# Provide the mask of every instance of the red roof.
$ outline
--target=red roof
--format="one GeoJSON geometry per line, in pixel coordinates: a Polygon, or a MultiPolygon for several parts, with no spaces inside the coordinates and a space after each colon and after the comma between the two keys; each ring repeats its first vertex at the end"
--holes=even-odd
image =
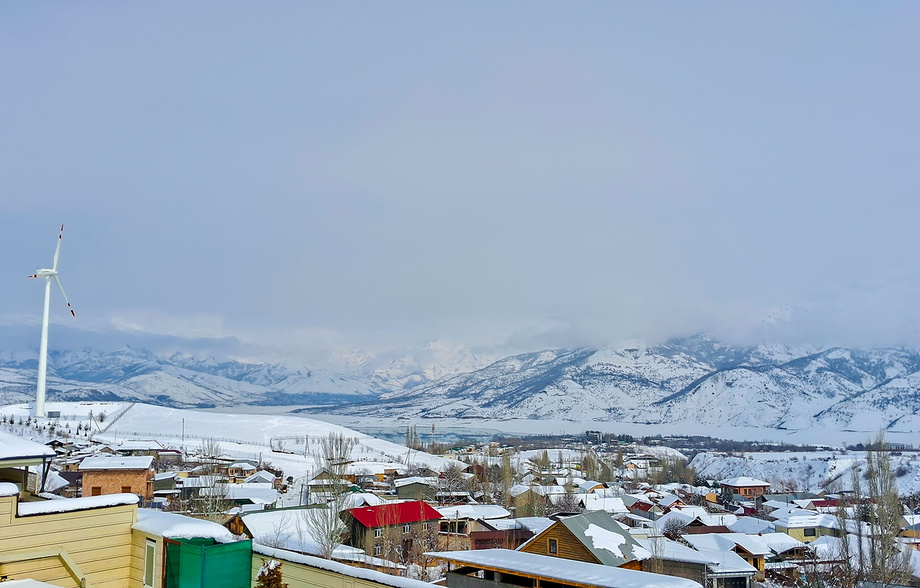
{"type": "Polygon", "coordinates": [[[364,526],[368,528],[387,526],[431,520],[441,519],[440,513],[423,501],[412,501],[354,508],[348,511],[364,526]]]}
{"type": "Polygon", "coordinates": [[[823,500],[812,500],[811,503],[815,508],[825,508],[836,507],[839,505],[839,501],[835,499],[825,499],[823,500]]]}

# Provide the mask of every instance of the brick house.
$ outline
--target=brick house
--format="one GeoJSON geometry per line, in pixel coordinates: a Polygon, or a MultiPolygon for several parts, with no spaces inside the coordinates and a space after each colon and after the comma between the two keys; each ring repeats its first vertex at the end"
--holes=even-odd
{"type": "Polygon", "coordinates": [[[85,458],[78,469],[83,474],[82,485],[82,497],[124,493],[136,494],[147,500],[152,500],[154,489],[153,456],[100,456],[85,458]]]}
{"type": "Polygon", "coordinates": [[[403,552],[403,558],[413,547],[413,539],[425,535],[437,536],[441,514],[431,506],[422,501],[408,501],[349,509],[343,512],[343,517],[349,529],[348,545],[364,549],[366,554],[384,558],[393,557],[386,551],[397,545],[403,552]]]}

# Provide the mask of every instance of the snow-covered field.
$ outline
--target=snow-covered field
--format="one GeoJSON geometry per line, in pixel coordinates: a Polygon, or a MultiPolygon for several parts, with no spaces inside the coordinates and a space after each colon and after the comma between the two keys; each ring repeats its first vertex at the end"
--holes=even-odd
{"type": "MultiPolygon", "coordinates": [[[[746,441],[764,441],[797,445],[819,445],[835,447],[869,442],[875,435],[876,431],[857,431],[818,426],[796,430],[720,425],[703,425],[689,422],[644,424],[609,421],[596,421],[576,422],[560,419],[529,420],[525,419],[489,419],[429,418],[388,418],[322,414],[317,413],[308,415],[312,419],[322,420],[358,430],[379,429],[388,423],[404,432],[406,425],[416,424],[420,433],[424,433],[434,423],[438,429],[460,430],[465,427],[479,431],[492,430],[502,435],[581,435],[587,430],[599,430],[606,433],[631,435],[635,437],[656,436],[704,435],[716,438],[746,441]]],[[[889,431],[884,432],[887,441],[911,444],[920,448],[920,435],[915,433],[889,431]]],[[[275,414],[286,411],[290,407],[259,407],[264,410],[275,414]]],[[[233,410],[249,411],[251,407],[241,407],[233,410]]]]}
{"type": "MultiPolygon", "coordinates": [[[[450,464],[450,460],[420,452],[337,425],[304,417],[279,415],[232,414],[167,408],[149,405],[116,403],[51,403],[46,404],[47,411],[61,411],[61,419],[41,419],[46,423],[56,422],[58,427],[69,425],[72,432],[79,425],[92,427],[93,438],[99,441],[116,444],[128,440],[156,440],[168,447],[180,449],[192,454],[200,449],[204,441],[214,441],[220,444],[221,453],[229,457],[262,459],[284,470],[286,476],[296,477],[310,473],[315,467],[313,455],[319,453],[319,440],[331,433],[340,433],[358,440],[352,455],[354,468],[369,471],[380,471],[384,468],[414,464],[440,470],[450,464]],[[103,422],[98,423],[99,413],[106,413],[103,422]],[[284,452],[272,450],[283,446],[284,452]],[[94,418],[91,425],[90,411],[94,418]]],[[[29,418],[29,404],[0,407],[0,415],[29,418]]]]}
{"type": "MultiPolygon", "coordinates": [[[[798,490],[816,492],[825,491],[832,492],[852,489],[851,470],[855,467],[860,468],[860,477],[864,471],[866,452],[850,451],[816,452],[747,453],[743,455],[729,455],[714,453],[701,453],[696,455],[690,465],[704,478],[715,480],[747,476],[770,482],[773,492],[798,490]]],[[[920,492],[920,454],[913,452],[891,454],[892,470],[896,476],[896,480],[900,494],[907,495],[920,492]]]]}

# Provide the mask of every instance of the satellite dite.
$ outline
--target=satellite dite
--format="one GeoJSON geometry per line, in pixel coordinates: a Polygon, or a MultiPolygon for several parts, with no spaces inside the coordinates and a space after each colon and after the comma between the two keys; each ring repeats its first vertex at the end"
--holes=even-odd
{"type": "Polygon", "coordinates": [[[48,336],[49,316],[51,282],[52,278],[60,289],[71,315],[76,316],[67,298],[58,275],[57,269],[64,227],[62,224],[54,255],[51,269],[38,269],[35,274],[27,277],[45,280],[44,302],[39,356],[37,390],[34,414],[38,417],[46,417],[45,405],[48,336]]]}

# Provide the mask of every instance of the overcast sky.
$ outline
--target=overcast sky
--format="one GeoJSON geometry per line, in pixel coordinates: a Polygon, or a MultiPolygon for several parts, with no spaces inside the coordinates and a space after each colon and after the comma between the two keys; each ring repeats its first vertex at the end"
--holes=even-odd
{"type": "MultiPolygon", "coordinates": [[[[920,134],[920,3],[855,3],[443,3],[50,3],[0,5],[0,269],[4,324],[40,319],[42,286],[24,278],[38,267],[49,267],[59,224],[67,224],[59,271],[82,326],[127,328],[189,336],[237,336],[272,341],[379,346],[441,338],[474,343],[507,339],[520,347],[609,343],[631,336],[652,340],[704,330],[739,339],[773,336],[832,344],[871,345],[920,344],[918,145],[920,134]]],[[[65,321],[65,306],[58,295],[51,304],[56,321],[65,321]]]]}

